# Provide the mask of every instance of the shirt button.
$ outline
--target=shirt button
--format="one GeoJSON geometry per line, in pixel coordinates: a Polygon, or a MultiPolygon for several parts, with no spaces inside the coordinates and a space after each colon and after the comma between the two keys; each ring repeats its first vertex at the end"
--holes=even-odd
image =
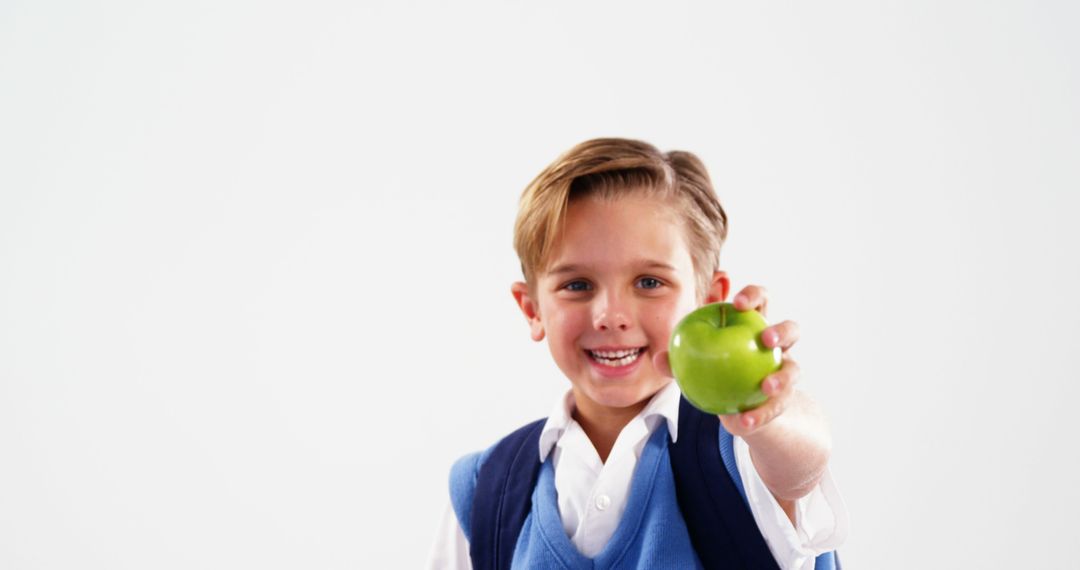
{"type": "Polygon", "coordinates": [[[611,503],[610,497],[604,494],[600,494],[596,499],[595,503],[597,509],[602,511],[609,507],[611,503]]]}

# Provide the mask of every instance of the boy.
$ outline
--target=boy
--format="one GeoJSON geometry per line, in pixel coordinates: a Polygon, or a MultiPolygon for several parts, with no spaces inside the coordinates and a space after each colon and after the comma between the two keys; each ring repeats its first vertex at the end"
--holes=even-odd
{"type": "MultiPolygon", "coordinates": [[[[833,552],[846,536],[847,514],[827,469],[831,438],[819,407],[794,387],[800,370],[787,353],[800,335],[793,321],[778,322],[761,333],[763,344],[783,350],[783,368],[766,378],[761,388],[770,399],[758,409],[718,418],[688,407],[672,378],[666,351],[674,324],[698,306],[727,299],[730,281],[718,267],[719,252],[728,223],[702,162],[686,151],[661,152],[645,142],[623,139],[594,139],[578,145],[561,156],[531,182],[522,195],[514,239],[525,281],[512,284],[512,295],[526,318],[533,341],[547,340],[552,356],[572,386],[547,418],[518,430],[486,451],[461,458],[451,472],[451,502],[430,558],[432,568],[538,568],[750,567],[804,569],[837,567],[833,552]]],[[[766,311],[765,289],[749,285],[733,298],[737,309],[766,311]]]]}

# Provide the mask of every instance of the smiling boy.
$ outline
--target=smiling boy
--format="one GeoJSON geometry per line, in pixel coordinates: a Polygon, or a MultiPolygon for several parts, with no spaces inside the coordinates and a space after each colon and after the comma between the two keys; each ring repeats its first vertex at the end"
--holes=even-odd
{"type": "MultiPolygon", "coordinates": [[[[847,514],[829,474],[830,435],[820,408],[795,386],[800,371],[788,351],[800,337],[797,324],[788,320],[763,331],[762,343],[784,351],[783,367],[761,385],[769,400],[757,409],[729,416],[709,416],[687,406],[671,376],[666,349],[673,328],[683,316],[703,304],[726,300],[730,281],[719,267],[719,252],[727,231],[727,219],[701,161],[686,151],[661,152],[645,142],[625,139],[596,139],[574,146],[534,179],[522,195],[514,237],[525,280],[510,287],[535,342],[546,340],[552,356],[571,386],[547,418],[524,427],[482,453],[465,456],[452,469],[451,500],[431,556],[431,568],[509,567],[626,568],[660,567],[829,568],[836,564],[833,552],[846,536],[847,514]]],[[[766,311],[767,297],[763,287],[747,286],[733,298],[737,309],[766,311]]]]}

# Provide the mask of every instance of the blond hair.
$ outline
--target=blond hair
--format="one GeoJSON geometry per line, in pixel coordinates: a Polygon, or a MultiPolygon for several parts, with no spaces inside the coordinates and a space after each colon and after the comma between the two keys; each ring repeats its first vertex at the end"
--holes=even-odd
{"type": "Polygon", "coordinates": [[[561,155],[530,182],[522,194],[514,230],[514,246],[519,258],[526,283],[533,289],[537,277],[547,263],[571,201],[588,196],[610,199],[632,192],[643,192],[673,201],[674,209],[684,226],[686,241],[693,261],[699,302],[708,289],[713,272],[719,267],[719,252],[727,234],[727,217],[716,196],[704,163],[692,153],[681,151],[662,152],[644,141],[616,138],[599,138],[580,143],[561,155]]]}

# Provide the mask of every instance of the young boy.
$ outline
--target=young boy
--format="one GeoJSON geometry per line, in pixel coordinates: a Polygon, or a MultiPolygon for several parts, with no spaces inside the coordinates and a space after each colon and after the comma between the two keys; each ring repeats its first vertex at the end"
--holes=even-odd
{"type": "MultiPolygon", "coordinates": [[[[727,299],[730,280],[718,267],[719,252],[727,231],[727,219],[700,159],[680,150],[663,153],[645,142],[622,139],[597,139],[578,144],[534,178],[521,197],[514,239],[525,279],[510,288],[536,342],[547,339],[551,354],[572,385],[547,418],[520,429],[482,453],[471,454],[456,462],[451,475],[451,501],[431,555],[431,568],[662,568],[705,567],[810,569],[839,567],[833,552],[847,534],[847,514],[829,474],[830,436],[822,413],[809,397],[794,389],[800,370],[787,353],[800,336],[796,323],[786,320],[764,330],[761,342],[784,351],[783,368],[766,378],[761,388],[770,400],[755,410],[718,418],[689,407],[672,378],[666,352],[674,324],[697,306],[727,299]]],[[[733,298],[737,309],[765,311],[768,299],[763,287],[747,286],[733,298]]]]}

